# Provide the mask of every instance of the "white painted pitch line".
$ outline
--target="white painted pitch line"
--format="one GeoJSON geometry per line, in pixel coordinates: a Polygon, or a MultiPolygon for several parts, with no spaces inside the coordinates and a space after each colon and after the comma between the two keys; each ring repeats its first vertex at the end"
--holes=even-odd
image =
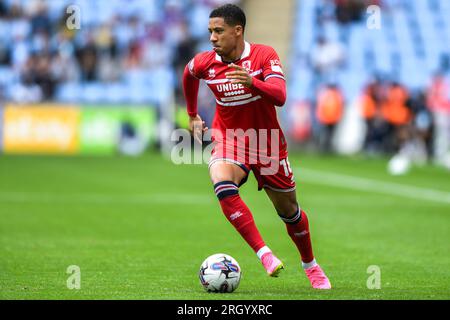
{"type": "Polygon", "coordinates": [[[0,202],[27,203],[79,203],[102,204],[112,204],[125,203],[129,204],[138,203],[145,204],[160,203],[175,204],[179,203],[184,204],[208,204],[213,203],[213,198],[206,195],[192,194],[171,194],[167,193],[151,194],[140,194],[128,195],[120,194],[116,195],[108,194],[94,194],[80,193],[76,194],[50,193],[28,192],[4,192],[0,191],[0,202]]]}
{"type": "Polygon", "coordinates": [[[450,192],[443,191],[389,182],[382,181],[342,174],[305,168],[295,168],[295,173],[299,176],[300,181],[303,180],[313,184],[317,184],[337,187],[361,191],[378,193],[403,197],[418,200],[424,200],[437,202],[441,203],[450,204],[450,192]]]}

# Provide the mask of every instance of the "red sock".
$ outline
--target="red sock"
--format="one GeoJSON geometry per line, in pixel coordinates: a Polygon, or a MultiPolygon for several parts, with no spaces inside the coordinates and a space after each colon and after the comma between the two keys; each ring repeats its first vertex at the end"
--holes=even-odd
{"type": "Polygon", "coordinates": [[[265,246],[265,244],[257,228],[252,215],[249,209],[239,196],[238,191],[238,187],[233,182],[225,181],[214,185],[216,194],[218,196],[222,210],[226,217],[235,228],[256,253],[260,249],[265,246]]]}
{"type": "Polygon", "coordinates": [[[296,213],[292,218],[281,218],[286,224],[287,231],[289,235],[297,247],[300,253],[302,261],[305,263],[308,263],[314,260],[314,258],[310,236],[308,219],[306,213],[302,210],[299,209],[296,213]]]}

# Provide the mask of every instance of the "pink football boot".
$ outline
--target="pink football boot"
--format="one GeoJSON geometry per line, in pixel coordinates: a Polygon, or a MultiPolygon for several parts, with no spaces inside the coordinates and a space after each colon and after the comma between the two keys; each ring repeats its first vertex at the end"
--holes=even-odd
{"type": "Polygon", "coordinates": [[[283,263],[271,252],[267,252],[261,257],[261,261],[269,276],[274,277],[278,277],[280,271],[285,268],[284,267],[283,263]]]}
{"type": "Polygon", "coordinates": [[[321,268],[317,263],[316,265],[310,268],[304,270],[307,276],[310,281],[313,288],[318,289],[331,289],[331,285],[329,280],[321,268]]]}

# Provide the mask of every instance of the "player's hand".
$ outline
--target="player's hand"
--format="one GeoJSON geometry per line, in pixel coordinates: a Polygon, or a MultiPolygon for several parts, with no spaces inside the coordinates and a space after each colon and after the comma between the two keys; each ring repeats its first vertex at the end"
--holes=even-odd
{"type": "Polygon", "coordinates": [[[201,144],[202,144],[202,139],[203,135],[208,129],[209,128],[205,126],[205,122],[203,121],[199,115],[197,115],[197,116],[189,118],[189,129],[191,132],[195,140],[201,144]]]}
{"type": "Polygon", "coordinates": [[[228,66],[234,69],[234,71],[226,72],[225,74],[227,78],[228,79],[229,79],[231,83],[241,84],[245,86],[246,87],[251,87],[252,85],[253,79],[252,77],[246,69],[240,66],[239,66],[232,63],[228,66]]]}

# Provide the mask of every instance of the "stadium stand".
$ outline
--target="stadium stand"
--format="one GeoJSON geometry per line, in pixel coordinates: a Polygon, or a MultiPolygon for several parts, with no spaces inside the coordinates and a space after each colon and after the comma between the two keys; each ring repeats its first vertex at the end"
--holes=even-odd
{"type": "Polygon", "coordinates": [[[30,0],[0,0],[0,93],[4,100],[22,103],[27,102],[56,101],[65,103],[110,104],[126,103],[133,104],[150,103],[156,105],[162,104],[179,84],[177,80],[177,69],[185,65],[195,52],[206,48],[208,39],[206,27],[209,13],[212,8],[225,2],[218,0],[167,1],[123,0],[94,1],[86,0],[54,0],[50,1],[30,0]],[[69,30],[64,23],[75,13],[65,11],[70,5],[79,11],[81,24],[79,30],[69,30]],[[188,42],[191,46],[186,50],[182,51],[182,46],[188,42]]]}
{"type": "MultiPolygon", "coordinates": [[[[450,2],[446,0],[286,0],[283,5],[264,0],[255,7],[255,1],[226,0],[114,0],[102,1],[80,0],[0,0],[0,101],[21,103],[54,102],[90,105],[148,104],[162,109],[175,96],[176,105],[180,106],[184,104],[179,81],[184,66],[196,52],[210,49],[207,30],[208,16],[212,8],[227,2],[240,4],[252,11],[247,14],[252,19],[262,11],[266,13],[253,27],[261,29],[258,25],[283,8],[284,13],[294,11],[283,22],[283,28],[277,22],[271,33],[265,29],[258,41],[276,46],[289,61],[284,62],[288,83],[288,100],[286,108],[280,114],[289,133],[299,140],[306,140],[320,132],[320,121],[315,117],[318,93],[326,85],[336,85],[342,93],[346,108],[364,97],[366,102],[382,105],[376,96],[383,100],[393,85],[399,85],[406,90],[407,100],[395,110],[411,114],[411,118],[402,122],[402,128],[391,128],[385,119],[382,128],[375,132],[357,133],[365,136],[360,147],[370,149],[375,145],[383,151],[396,152],[405,140],[404,126],[412,126],[407,131],[410,138],[417,135],[414,131],[424,132],[424,136],[435,135],[434,142],[426,141],[428,152],[445,155],[449,148],[449,116],[450,112],[448,76],[450,69],[450,2]],[[372,13],[366,9],[371,5],[378,5],[381,9],[380,29],[368,27],[368,19],[372,13]],[[72,30],[67,28],[67,22],[75,13],[66,11],[69,6],[79,9],[81,26],[72,30]],[[369,90],[374,96],[364,94],[374,81],[376,90],[369,90]],[[287,37],[283,30],[290,25],[291,29],[287,37]],[[377,137],[378,141],[370,141],[371,137],[377,137]]],[[[214,101],[203,84],[200,89],[199,112],[209,124],[214,114],[214,101]]],[[[371,117],[360,120],[370,122],[367,130],[371,131],[378,122],[371,117]]],[[[348,118],[344,109],[343,121],[348,118]]]]}
{"type": "MultiPolygon", "coordinates": [[[[450,15],[450,2],[443,0],[419,0],[415,1],[397,0],[364,1],[346,0],[297,0],[291,51],[288,87],[288,109],[284,118],[288,123],[291,118],[291,132],[298,132],[297,123],[292,124],[292,119],[303,125],[308,114],[312,123],[311,136],[319,135],[322,127],[313,116],[317,107],[318,93],[326,85],[338,85],[342,92],[348,108],[368,96],[364,94],[370,85],[377,84],[372,103],[380,109],[381,121],[377,119],[364,127],[367,135],[365,139],[360,140],[361,147],[378,145],[375,151],[388,152],[397,152],[414,140],[419,140],[423,150],[427,150],[428,154],[448,152],[448,143],[441,142],[450,140],[449,134],[450,100],[448,85],[450,66],[450,24],[446,18],[450,15]],[[423,97],[438,91],[441,95],[439,111],[423,97]],[[406,97],[390,103],[390,92],[402,87],[406,97]],[[376,26],[370,24],[372,15],[376,14],[373,8],[379,8],[380,24],[376,26]],[[434,129],[436,125],[434,144],[429,137],[434,129]],[[391,117],[401,117],[405,118],[401,121],[393,122],[391,117]],[[432,84],[442,78],[438,90],[432,84]],[[376,136],[379,141],[369,141],[376,136]],[[388,105],[394,107],[386,111],[388,105]]],[[[302,133],[300,140],[305,140],[306,135],[302,133]]],[[[352,108],[349,112],[354,113],[358,108],[352,108]]],[[[368,108],[367,104],[359,108],[368,108]]]]}
{"type": "Polygon", "coordinates": [[[426,87],[429,83],[433,74],[439,71],[449,71],[446,63],[450,54],[450,24],[446,19],[450,14],[450,2],[443,0],[426,1],[428,0],[408,1],[398,0],[368,1],[367,6],[372,2],[380,3],[382,10],[381,30],[368,30],[366,18],[367,14],[364,9],[357,20],[346,23],[340,23],[335,13],[339,2],[306,0],[297,2],[297,12],[295,21],[291,62],[292,67],[291,74],[290,91],[292,99],[300,99],[311,98],[311,87],[314,76],[314,69],[308,55],[316,45],[316,40],[322,37],[331,43],[340,45],[344,47],[346,63],[335,73],[327,74],[327,80],[338,81],[349,99],[356,98],[374,73],[382,74],[402,83],[410,89],[418,89],[426,87]],[[316,21],[320,21],[318,29],[316,21]]]}

